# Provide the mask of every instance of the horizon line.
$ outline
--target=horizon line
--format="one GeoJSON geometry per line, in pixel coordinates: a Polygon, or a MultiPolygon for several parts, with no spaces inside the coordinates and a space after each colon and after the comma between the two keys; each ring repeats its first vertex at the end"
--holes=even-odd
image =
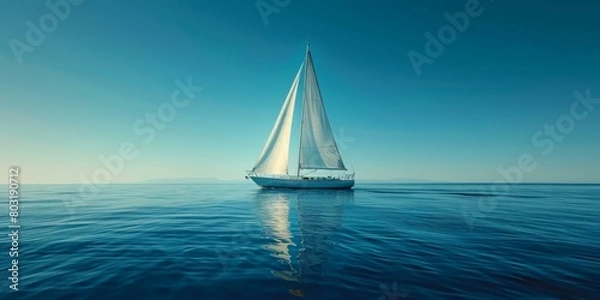
{"type": "MultiPolygon", "coordinates": [[[[356,181],[356,184],[365,183],[384,183],[391,184],[414,185],[418,184],[435,185],[450,185],[454,184],[461,185],[472,185],[476,184],[485,185],[554,185],[600,185],[600,182],[522,182],[518,183],[504,182],[500,183],[483,181],[479,182],[475,181],[462,181],[458,182],[444,181],[408,181],[368,179],[370,180],[364,180],[356,181]]],[[[246,180],[229,179],[219,179],[219,180],[200,182],[145,182],[147,181],[130,182],[94,183],[26,183],[25,185],[98,185],[102,186],[119,185],[192,185],[197,184],[201,185],[218,184],[232,184],[253,183],[246,180]]],[[[9,184],[5,182],[4,186],[9,186],[9,184]]],[[[20,186],[23,186],[22,181],[20,186]]]]}

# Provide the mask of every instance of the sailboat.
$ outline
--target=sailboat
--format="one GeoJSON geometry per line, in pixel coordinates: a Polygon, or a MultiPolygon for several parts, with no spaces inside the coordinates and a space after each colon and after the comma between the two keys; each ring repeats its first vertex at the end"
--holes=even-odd
{"type": "Polygon", "coordinates": [[[256,163],[252,169],[247,171],[246,179],[251,179],[258,185],[265,188],[303,188],[326,189],[348,189],[354,186],[354,171],[349,172],[344,163],[334,137],[324,106],[310,50],[310,45],[307,45],[305,58],[298,71],[265,145],[256,163]],[[288,163],[292,124],[300,77],[304,70],[304,85],[303,89],[298,162],[296,174],[289,174],[288,163]]]}

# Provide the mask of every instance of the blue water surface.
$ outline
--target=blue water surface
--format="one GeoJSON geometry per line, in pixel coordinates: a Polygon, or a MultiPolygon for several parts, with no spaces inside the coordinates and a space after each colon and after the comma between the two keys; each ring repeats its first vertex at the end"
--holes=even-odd
{"type": "MultiPolygon", "coordinates": [[[[262,190],[250,184],[216,184],[152,185],[104,185],[95,196],[81,198],[78,185],[25,185],[20,187],[19,292],[9,290],[9,272],[5,271],[0,297],[4,299],[600,299],[600,185],[528,185],[502,186],[457,184],[359,184],[351,191],[262,190]]],[[[4,235],[2,266],[10,267],[10,238],[4,235]]],[[[2,205],[0,211],[4,217],[5,232],[9,233],[8,205],[2,205]]]]}

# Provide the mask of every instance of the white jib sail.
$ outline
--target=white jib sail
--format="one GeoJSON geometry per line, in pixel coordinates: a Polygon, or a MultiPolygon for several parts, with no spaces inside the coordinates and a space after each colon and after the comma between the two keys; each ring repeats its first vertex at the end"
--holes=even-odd
{"type": "Polygon", "coordinates": [[[302,64],[295,78],[285,101],[267,141],[257,162],[252,171],[261,174],[288,174],[288,161],[292,122],[295,103],[300,75],[304,64],[302,64]]]}

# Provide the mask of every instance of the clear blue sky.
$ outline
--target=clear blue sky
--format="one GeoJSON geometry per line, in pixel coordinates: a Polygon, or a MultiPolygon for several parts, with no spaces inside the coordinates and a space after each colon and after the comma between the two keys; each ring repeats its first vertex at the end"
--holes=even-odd
{"type": "Polygon", "coordinates": [[[34,183],[75,183],[102,166],[97,157],[117,154],[120,143],[132,142],[139,152],[111,182],[127,182],[158,178],[197,177],[240,178],[253,166],[264,144],[304,54],[308,34],[329,119],[336,134],[344,133],[343,156],[354,164],[358,179],[408,178],[441,181],[494,181],[502,178],[496,168],[515,165],[520,155],[528,152],[536,158],[536,169],[524,175],[523,181],[550,182],[600,182],[600,104],[582,120],[577,120],[574,129],[546,156],[541,154],[547,146],[535,147],[531,137],[546,124],[554,124],[577,101],[572,92],[590,89],[592,97],[600,98],[600,8],[595,1],[481,1],[482,15],[471,19],[468,28],[430,65],[422,65],[422,74],[418,77],[406,54],[411,50],[424,53],[425,32],[434,32],[447,23],[443,13],[464,11],[466,1],[339,1],[293,0],[276,14],[269,15],[266,26],[253,1],[86,1],[72,8],[69,16],[19,63],[9,45],[12,38],[26,43],[27,19],[39,25],[40,17],[50,11],[43,1],[7,1],[0,10],[0,165],[20,165],[24,181],[34,183]],[[148,143],[132,130],[134,123],[170,99],[176,78],[205,88],[148,143]]]}

